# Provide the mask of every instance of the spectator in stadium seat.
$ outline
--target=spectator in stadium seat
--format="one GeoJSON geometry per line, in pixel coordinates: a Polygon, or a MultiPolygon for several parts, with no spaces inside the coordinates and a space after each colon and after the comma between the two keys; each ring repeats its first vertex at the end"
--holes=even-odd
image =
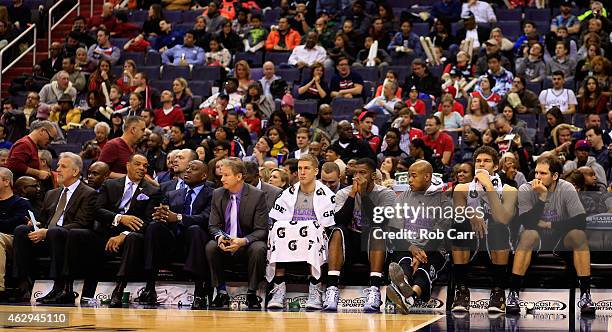
{"type": "Polygon", "coordinates": [[[217,288],[217,295],[210,307],[229,307],[229,297],[225,288],[225,279],[223,275],[223,266],[229,265],[237,260],[246,260],[248,265],[248,276],[249,280],[246,303],[249,308],[261,308],[261,300],[257,298],[256,293],[257,288],[265,273],[268,225],[267,208],[265,193],[244,182],[246,170],[242,161],[232,160],[223,160],[221,166],[223,188],[216,189],[213,193],[212,205],[209,226],[210,235],[213,239],[206,244],[206,255],[210,268],[213,286],[217,288]]]}
{"type": "Polygon", "coordinates": [[[475,18],[477,23],[494,23],[498,21],[493,10],[490,4],[484,1],[476,0],[470,0],[467,2],[462,4],[461,16],[464,17],[466,14],[471,12],[475,18]]]}
{"type": "Polygon", "coordinates": [[[565,80],[564,73],[561,71],[554,72],[552,81],[553,85],[551,88],[541,91],[539,97],[542,108],[542,113],[547,113],[553,106],[558,106],[563,114],[572,114],[576,112],[577,101],[574,92],[570,89],[565,89],[564,86],[565,80]]]}
{"type": "Polygon", "coordinates": [[[82,16],[78,16],[74,18],[72,28],[69,34],[81,44],[84,44],[86,48],[96,43],[96,39],[89,35],[89,31],[87,30],[86,19],[82,16]]]}
{"type": "Polygon", "coordinates": [[[228,22],[228,19],[219,12],[219,3],[216,1],[211,1],[207,7],[206,11],[201,15],[205,18],[206,24],[206,32],[210,33],[215,34],[220,32],[224,24],[228,22]]]}
{"type": "Polygon", "coordinates": [[[120,11],[116,15],[116,23],[115,27],[111,30],[111,36],[118,38],[133,38],[137,36],[140,32],[140,28],[136,25],[130,23],[127,16],[127,12],[120,11]]]}
{"type": "Polygon", "coordinates": [[[220,44],[216,37],[211,37],[209,43],[209,48],[208,46],[209,51],[205,53],[206,61],[206,66],[218,66],[228,68],[230,64],[232,58],[230,52],[220,44]]]}
{"type": "Polygon", "coordinates": [[[224,23],[220,32],[216,36],[220,44],[222,44],[231,54],[235,54],[238,52],[243,50],[244,45],[240,37],[237,33],[232,30],[231,26],[231,22],[227,21],[229,22],[224,23]]]}
{"type": "Polygon", "coordinates": [[[336,67],[338,71],[332,78],[330,88],[332,98],[340,97],[343,98],[363,98],[363,78],[357,73],[351,72],[349,59],[345,57],[340,57],[336,67]]]}
{"type": "Polygon", "coordinates": [[[432,7],[431,14],[434,18],[439,19],[447,19],[451,22],[455,22],[459,21],[460,17],[461,9],[461,3],[456,0],[443,0],[434,3],[432,7]]]}
{"type": "Polygon", "coordinates": [[[275,108],[274,100],[272,100],[272,96],[263,94],[263,90],[261,85],[258,81],[254,81],[249,84],[245,95],[242,100],[242,104],[251,103],[256,104],[261,112],[263,117],[267,118],[271,115],[275,108]]]}
{"type": "Polygon", "coordinates": [[[483,26],[478,25],[479,23],[471,12],[469,12],[466,14],[462,13],[463,27],[459,29],[456,33],[456,40],[461,41],[465,40],[469,38],[473,40],[473,48],[478,49],[489,39],[490,34],[490,30],[483,26]]]}
{"type": "Polygon", "coordinates": [[[513,108],[520,114],[537,114],[541,112],[541,106],[537,95],[530,90],[526,89],[524,76],[517,75],[519,76],[514,77],[512,81],[512,86],[508,94],[502,97],[502,99],[497,106],[499,110],[503,110],[508,105],[515,105],[513,108]],[[516,99],[518,96],[518,105],[516,99]],[[511,98],[512,102],[509,102],[511,98]]]}
{"type": "Polygon", "coordinates": [[[39,62],[39,66],[40,65],[45,77],[50,79],[58,72],[62,70],[62,59],[63,59],[61,51],[62,49],[62,44],[58,42],[53,42],[49,51],[49,58],[43,60],[39,62]]]}
{"type": "Polygon", "coordinates": [[[300,159],[300,157],[309,153],[309,144],[311,141],[311,136],[310,132],[308,128],[298,128],[296,135],[296,140],[297,150],[291,151],[288,155],[288,159],[294,158],[296,159],[300,159]]]}
{"type": "Polygon", "coordinates": [[[365,12],[366,4],[365,0],[352,0],[350,7],[345,7],[345,11],[344,16],[342,20],[344,22],[348,19],[350,19],[352,23],[353,29],[356,33],[362,36],[366,35],[371,24],[371,16],[365,12]]]}
{"type": "Polygon", "coordinates": [[[95,143],[100,147],[98,148],[103,149],[105,145],[108,141],[108,138],[110,134],[110,126],[105,122],[99,122],[95,125],[94,129],[95,137],[95,143]]]}
{"type": "MultiPolygon", "coordinates": [[[[91,241],[98,254],[115,254],[120,252],[121,262],[117,276],[117,284],[112,294],[111,307],[120,307],[122,301],[116,302],[116,291],[122,293],[127,281],[137,275],[142,269],[144,258],[144,236],[147,226],[150,224],[154,207],[162,203],[161,194],[157,188],[145,180],[147,166],[148,162],[145,156],[141,154],[135,154],[130,156],[124,167],[127,167],[127,174],[118,178],[110,179],[104,182],[98,195],[96,217],[101,225],[102,232],[92,237],[91,241]]],[[[151,291],[147,288],[133,300],[138,303],[155,305],[157,299],[151,301],[151,291]]]]}
{"type": "Polygon", "coordinates": [[[109,2],[103,4],[102,12],[99,16],[95,16],[91,17],[89,21],[88,28],[90,32],[95,33],[99,30],[103,30],[112,31],[114,30],[117,23],[116,18],[113,12],[113,4],[109,2]]]}
{"type": "Polygon", "coordinates": [[[606,106],[608,102],[609,98],[603,94],[600,86],[598,80],[594,77],[590,76],[585,79],[579,92],[580,95],[578,101],[578,108],[577,112],[585,114],[599,114],[603,113],[607,110],[606,106]]]}
{"type": "Polygon", "coordinates": [[[250,22],[251,28],[243,37],[243,42],[245,47],[245,51],[253,53],[263,49],[268,35],[268,31],[262,27],[262,19],[261,14],[253,13],[251,16],[251,20],[250,22]]]}
{"type": "MultiPolygon", "coordinates": [[[[194,299],[191,309],[205,309],[208,296],[213,296],[210,287],[209,272],[204,259],[205,246],[209,239],[208,230],[208,222],[213,189],[207,183],[207,166],[202,161],[196,160],[190,162],[185,173],[184,178],[187,187],[174,191],[166,192],[165,199],[169,203],[156,208],[152,216],[154,221],[149,224],[146,230],[144,247],[145,257],[145,267],[147,282],[145,290],[155,295],[155,281],[160,268],[169,263],[172,256],[172,252],[184,246],[188,249],[184,269],[194,277],[195,283],[194,299]]],[[[118,291],[113,298],[116,304],[121,305],[122,291],[118,291]]],[[[157,296],[150,295],[150,299],[156,302],[157,296]]]]}
{"type": "Polygon", "coordinates": [[[17,30],[24,31],[28,26],[28,24],[32,23],[32,17],[31,8],[23,3],[23,0],[13,0],[11,5],[9,5],[7,9],[8,13],[8,17],[10,17],[12,22],[17,30]]]}
{"type": "Polygon", "coordinates": [[[182,77],[178,77],[173,81],[172,86],[174,97],[173,101],[174,105],[178,105],[186,116],[190,118],[192,114],[194,106],[193,105],[193,98],[192,100],[193,93],[189,87],[186,79],[182,77]]]}
{"type": "MultiPolygon", "coordinates": [[[[86,85],[86,81],[85,77],[82,72],[75,69],[75,57],[67,57],[62,59],[62,70],[69,74],[69,80],[72,84],[72,86],[76,89],[78,93],[82,92],[86,85]]],[[[58,74],[55,74],[51,79],[51,81],[56,81],[58,74]]]]}
{"type": "Polygon", "coordinates": [[[490,75],[484,75],[479,78],[478,84],[475,87],[473,92],[469,93],[471,98],[476,98],[476,97],[484,99],[492,110],[496,110],[498,104],[501,100],[501,96],[496,92],[491,90],[497,85],[495,81],[490,75]]]}
{"type": "MultiPolygon", "coordinates": [[[[364,40],[364,48],[358,52],[353,66],[361,67],[366,66],[369,61],[368,57],[369,55],[369,51],[375,39],[370,36],[366,36],[364,40]]],[[[384,49],[379,46],[376,55],[374,59],[375,66],[388,66],[392,61],[392,60],[388,53],[384,49]]]]}
{"type": "Polygon", "coordinates": [[[145,131],[145,121],[140,117],[134,116],[132,117],[127,117],[124,123],[124,131],[122,136],[111,140],[106,143],[99,156],[98,160],[108,164],[111,172],[110,177],[114,179],[122,177],[127,173],[126,166],[128,160],[133,153],[136,145],[144,135],[145,131]]]}
{"type": "Polygon", "coordinates": [[[488,312],[504,312],[506,307],[505,291],[507,275],[506,269],[508,262],[510,247],[510,232],[508,226],[515,213],[517,198],[517,188],[504,184],[497,173],[499,161],[498,152],[492,148],[484,146],[477,149],[474,153],[474,164],[476,171],[473,182],[457,185],[454,190],[453,197],[455,209],[470,206],[484,212],[484,217],[463,215],[469,222],[456,222],[451,226],[458,232],[473,232],[478,238],[464,239],[456,239],[452,241],[453,272],[457,277],[458,287],[455,293],[452,308],[454,312],[467,312],[470,308],[470,292],[466,284],[466,279],[469,268],[470,250],[482,250],[488,252],[491,260],[491,292],[488,312]]]}
{"type": "Polygon", "coordinates": [[[96,70],[91,74],[89,78],[88,91],[95,91],[104,96],[102,84],[105,84],[107,93],[111,93],[110,92],[111,83],[115,81],[115,79],[110,71],[111,67],[111,64],[109,60],[102,59],[98,63],[96,70]]]}
{"type": "Polygon", "coordinates": [[[5,136],[9,141],[14,142],[18,140],[24,136],[28,133],[26,126],[26,118],[24,113],[18,109],[18,105],[16,104],[14,100],[9,97],[2,100],[2,114],[0,118],[0,123],[4,125],[6,131],[5,136]]]}
{"type": "Polygon", "coordinates": [[[51,106],[50,114],[48,120],[54,122],[58,123],[58,124],[62,130],[67,131],[71,129],[73,125],[79,126],[81,118],[81,111],[79,108],[75,108],[73,102],[72,98],[67,94],[63,94],[59,99],[57,105],[51,106]]]}
{"type": "Polygon", "coordinates": [[[513,64],[510,61],[502,52],[498,41],[492,38],[484,42],[485,54],[477,58],[476,65],[476,74],[480,75],[484,75],[488,68],[487,55],[497,53],[501,54],[500,55],[501,66],[509,70],[513,70],[514,68],[513,64]]]}
{"type": "Polygon", "coordinates": [[[546,75],[546,65],[542,58],[543,50],[542,45],[538,43],[534,43],[527,47],[523,48],[523,56],[516,59],[516,74],[519,75],[524,76],[529,83],[535,83],[542,82],[546,75]]]}
{"type": "Polygon", "coordinates": [[[319,105],[323,104],[329,100],[329,87],[328,87],[324,77],[325,73],[325,69],[323,63],[314,63],[310,69],[310,76],[306,77],[301,86],[298,88],[299,98],[303,100],[312,99],[317,100],[319,105]]]}
{"type": "Polygon", "coordinates": [[[289,23],[287,18],[281,17],[278,22],[278,26],[270,32],[267,38],[265,45],[267,51],[273,51],[284,52],[291,51],[301,43],[301,37],[298,32],[292,29],[289,23]]]}
{"type": "Polygon", "coordinates": [[[4,301],[8,300],[8,294],[6,293],[5,280],[7,256],[10,256],[13,248],[13,233],[17,226],[26,224],[29,218],[28,213],[30,207],[27,199],[15,195],[13,191],[13,173],[8,169],[2,166],[0,169],[0,212],[0,238],[2,238],[0,246],[0,296],[4,301]]]}
{"type": "Polygon", "coordinates": [[[426,120],[424,128],[425,130],[425,134],[422,138],[424,143],[432,149],[434,154],[434,158],[440,158],[442,163],[447,166],[449,166],[451,162],[454,151],[454,143],[451,136],[440,130],[441,122],[439,118],[431,114],[426,120]]]}
{"type": "Polygon", "coordinates": [[[270,61],[266,61],[263,65],[263,76],[259,81],[262,86],[264,95],[271,95],[270,91],[270,87],[273,81],[281,78],[275,74],[275,65],[274,63],[270,61]]]}
{"type": "Polygon", "coordinates": [[[441,111],[436,112],[434,115],[440,118],[442,125],[443,131],[453,131],[462,132],[464,128],[463,127],[463,117],[457,112],[453,110],[454,99],[449,94],[445,94],[441,99],[441,111]]]}
{"type": "Polygon", "coordinates": [[[251,77],[251,70],[249,65],[246,60],[240,60],[235,63],[233,74],[236,81],[236,85],[237,91],[240,95],[246,95],[248,91],[249,86],[253,81],[251,77]]]}
{"type": "Polygon", "coordinates": [[[492,110],[488,105],[485,100],[479,97],[471,97],[468,102],[469,106],[465,116],[464,116],[462,124],[465,128],[469,127],[471,128],[475,128],[482,132],[488,128],[494,128],[494,115],[492,114],[492,110]]]}
{"type": "Polygon", "coordinates": [[[433,31],[429,35],[432,41],[434,46],[439,46],[442,50],[446,51],[450,50],[452,46],[457,44],[455,38],[452,34],[451,25],[447,18],[443,18],[441,19],[437,19],[434,24],[433,31]]]}
{"type": "Polygon", "coordinates": [[[569,57],[569,52],[568,43],[563,41],[557,41],[555,48],[555,55],[546,61],[546,74],[548,79],[552,81],[552,73],[559,70],[565,73],[565,78],[573,80],[576,68],[576,61],[569,57]]]}
{"type": "Polygon", "coordinates": [[[499,53],[487,54],[487,63],[488,69],[486,74],[492,76],[496,83],[492,90],[496,92],[501,96],[505,96],[511,88],[514,75],[508,70],[501,66],[501,56],[499,53]]]}
{"type": "MultiPolygon", "coordinates": [[[[96,191],[79,180],[83,164],[81,158],[73,153],[65,152],[60,155],[58,163],[58,179],[63,187],[47,191],[38,220],[42,223],[39,227],[35,228],[31,225],[20,225],[14,230],[13,253],[14,275],[19,282],[21,294],[25,294],[30,288],[29,280],[30,268],[35,257],[36,253],[49,252],[51,257],[50,277],[54,280],[53,289],[44,296],[38,298],[37,302],[47,304],[73,304],[77,294],[73,292],[72,273],[83,262],[75,258],[79,253],[71,251],[67,245],[70,232],[77,229],[88,229],[92,227],[94,216],[96,191]]],[[[93,293],[82,295],[93,297],[93,293]]]]}
{"type": "Polygon", "coordinates": [[[183,33],[173,28],[173,23],[165,19],[161,19],[159,24],[161,33],[158,35],[153,44],[153,48],[161,53],[165,52],[166,50],[170,49],[175,46],[180,44],[180,41],[183,40],[183,33]]]}
{"type": "MultiPolygon", "coordinates": [[[[395,34],[388,45],[387,50],[393,55],[399,55],[403,53],[409,54],[413,54],[418,57],[423,56],[423,52],[422,48],[421,43],[418,36],[412,31],[412,23],[407,20],[401,22],[400,31],[395,34]]],[[[370,47],[366,46],[366,52],[369,52],[369,48],[370,47]]]]}
{"type": "Polygon", "coordinates": [[[59,98],[63,94],[67,94],[72,97],[73,101],[76,99],[77,92],[69,80],[69,74],[64,71],[60,71],[57,76],[57,81],[54,81],[44,86],[39,93],[40,98],[40,102],[43,104],[50,105],[57,104],[59,98]]]}
{"type": "Polygon", "coordinates": [[[173,102],[174,98],[172,92],[165,90],[161,94],[160,99],[162,104],[161,108],[155,109],[155,125],[163,128],[165,127],[169,127],[175,123],[185,123],[184,115],[180,108],[174,105],[173,102]]]}
{"type": "Polygon", "coordinates": [[[190,162],[197,159],[197,154],[193,150],[189,149],[183,149],[179,150],[172,150],[174,153],[174,158],[170,167],[173,179],[164,182],[160,184],[160,189],[162,193],[166,193],[170,191],[186,188],[185,180],[183,179],[190,162]]]}
{"type": "Polygon", "coordinates": [[[286,262],[309,263],[311,271],[309,281],[309,296],[306,305],[308,309],[320,310],[323,306],[323,287],[320,281],[321,277],[321,268],[325,261],[324,255],[312,258],[312,251],[322,252],[327,247],[324,242],[326,229],[334,225],[333,213],[335,205],[335,196],[331,190],[316,179],[318,172],[318,161],[314,156],[306,154],[300,157],[298,165],[299,182],[283,192],[277,199],[274,208],[269,212],[272,224],[268,239],[271,246],[268,252],[268,264],[266,278],[273,283],[273,288],[270,293],[271,297],[267,305],[267,309],[281,309],[285,307],[286,292],[285,275],[286,262]],[[286,243],[301,241],[313,243],[305,249],[286,247],[286,243]],[[290,228],[302,228],[307,227],[308,233],[301,236],[307,239],[300,239],[299,231],[295,232],[290,228]]]}
{"type": "Polygon", "coordinates": [[[25,101],[25,105],[21,108],[24,114],[26,119],[26,128],[29,128],[31,122],[35,121],[37,112],[40,105],[40,95],[36,92],[29,92],[25,101]]]}
{"type": "Polygon", "coordinates": [[[610,161],[608,155],[608,150],[604,140],[604,131],[599,127],[589,127],[586,132],[586,139],[591,146],[591,156],[595,157],[596,162],[600,164],[603,167],[607,174],[610,174],[610,161]]]}
{"type": "Polygon", "coordinates": [[[552,19],[550,27],[550,31],[554,33],[558,30],[559,27],[563,26],[567,29],[569,34],[574,35],[578,34],[580,30],[580,22],[576,16],[572,14],[571,10],[573,6],[571,1],[567,0],[562,0],[560,6],[560,14],[552,19]]]}
{"type": "Polygon", "coordinates": [[[149,85],[149,79],[145,72],[139,72],[134,75],[133,84],[134,88],[135,86],[134,93],[140,94],[144,103],[142,106],[146,109],[150,109],[157,108],[161,107],[159,91],[149,85]]]}
{"type": "Polygon", "coordinates": [[[404,151],[400,148],[400,140],[401,134],[398,128],[391,127],[393,128],[389,128],[384,137],[384,141],[381,148],[381,152],[377,155],[377,159],[379,164],[383,162],[387,157],[392,157],[400,159],[405,159],[409,157],[408,153],[404,151]]]}
{"type": "Polygon", "coordinates": [[[333,117],[333,110],[329,104],[322,104],[319,109],[317,116],[312,125],[313,128],[316,128],[322,131],[328,135],[332,141],[338,140],[338,133],[337,129],[338,123],[333,117]]]}
{"type": "Polygon", "coordinates": [[[573,262],[579,282],[581,296],[578,304],[582,317],[595,314],[596,307],[591,299],[590,290],[590,255],[587,237],[584,232],[585,211],[573,185],[560,178],[562,171],[562,164],[555,156],[542,156],[536,161],[535,178],[531,183],[522,185],[519,189],[518,214],[524,229],[519,236],[519,241],[513,262],[506,312],[514,314],[520,312],[519,301],[519,291],[522,286],[522,282],[530,264],[533,250],[572,250],[574,258],[573,262]]]}
{"type": "Polygon", "coordinates": [[[381,96],[371,99],[369,103],[364,106],[365,109],[369,110],[381,115],[391,115],[394,111],[395,106],[397,102],[402,101],[396,96],[398,87],[398,82],[394,81],[388,81],[383,84],[383,92],[381,96]]]}
{"type": "Polygon", "coordinates": [[[192,31],[188,31],[183,36],[183,45],[177,45],[169,49],[162,53],[162,63],[165,65],[185,66],[190,65],[197,65],[204,64],[204,59],[205,53],[203,49],[195,45],[195,33],[192,31]]]}
{"type": "Polygon", "coordinates": [[[113,65],[117,64],[121,56],[121,52],[119,48],[110,44],[110,37],[109,30],[104,29],[100,29],[97,33],[97,43],[89,47],[87,54],[89,59],[94,65],[98,65],[100,60],[107,60],[113,65]]]}
{"type": "Polygon", "coordinates": [[[148,138],[146,148],[146,156],[149,161],[149,166],[146,173],[153,177],[155,175],[160,174],[166,171],[167,158],[167,153],[162,150],[163,140],[161,134],[153,132],[148,135],[148,138]]]}
{"type": "Polygon", "coordinates": [[[234,111],[228,111],[225,118],[225,124],[227,128],[233,137],[239,139],[242,146],[246,149],[252,144],[251,141],[250,135],[247,129],[239,126],[240,122],[240,118],[243,115],[240,115],[234,111]]]}
{"type": "Polygon", "coordinates": [[[142,28],[145,37],[155,37],[161,34],[160,21],[164,18],[162,9],[161,5],[156,3],[151,5],[148,10],[148,14],[142,28]]]}
{"type": "Polygon", "coordinates": [[[6,158],[8,155],[8,153],[13,144],[10,140],[6,140],[7,134],[7,129],[5,125],[1,123],[0,124],[0,150],[4,150],[5,153],[3,162],[0,165],[0,167],[4,167],[4,165],[6,162],[6,158]]]}
{"type": "Polygon", "coordinates": [[[403,92],[408,93],[413,86],[416,87],[419,92],[427,94],[438,98],[441,94],[441,85],[439,79],[431,74],[427,68],[426,63],[422,59],[418,58],[412,61],[412,74],[406,77],[403,87],[403,92]]]}
{"type": "Polygon", "coordinates": [[[333,142],[332,146],[335,147],[336,151],[342,151],[340,154],[340,159],[346,163],[353,158],[365,158],[363,157],[375,158],[375,154],[366,142],[364,142],[353,135],[353,130],[351,125],[348,121],[344,120],[339,122],[337,127],[339,139],[333,142]]]}
{"type": "Polygon", "coordinates": [[[324,63],[327,58],[327,55],[325,50],[322,46],[318,45],[318,34],[314,31],[310,31],[307,35],[304,45],[299,45],[294,48],[288,60],[289,65],[295,66],[300,69],[313,66],[316,63],[324,63]]]}
{"type": "Polygon", "coordinates": [[[585,166],[586,166],[594,170],[597,178],[597,182],[602,184],[602,185],[606,186],[607,182],[606,172],[604,168],[598,163],[596,157],[590,156],[592,145],[586,140],[580,140],[575,143],[574,150],[575,155],[577,159],[567,161],[563,166],[563,174],[571,170],[585,166]]]}

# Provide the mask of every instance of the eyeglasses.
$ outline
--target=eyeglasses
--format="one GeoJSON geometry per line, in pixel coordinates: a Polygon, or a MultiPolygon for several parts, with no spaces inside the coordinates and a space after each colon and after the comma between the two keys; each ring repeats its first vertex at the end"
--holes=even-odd
{"type": "Polygon", "coordinates": [[[43,129],[43,131],[47,134],[49,141],[53,141],[54,139],[54,138],[49,132],[47,129],[43,129]]]}
{"type": "Polygon", "coordinates": [[[215,152],[224,151],[225,149],[221,147],[216,147],[218,148],[214,148],[213,151],[215,152]]]}

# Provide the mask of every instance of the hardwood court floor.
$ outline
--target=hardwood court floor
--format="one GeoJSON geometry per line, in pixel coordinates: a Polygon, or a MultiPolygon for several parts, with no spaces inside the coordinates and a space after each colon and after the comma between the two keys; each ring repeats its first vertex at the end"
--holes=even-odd
{"type": "Polygon", "coordinates": [[[8,327],[6,315],[10,313],[66,313],[69,317],[69,323],[62,327],[22,326],[11,329],[19,331],[39,331],[43,330],[68,331],[159,331],[163,330],[184,331],[204,330],[209,331],[249,331],[253,332],[284,331],[311,332],[332,331],[414,331],[431,324],[445,316],[441,315],[416,314],[412,315],[386,314],[295,312],[269,312],[208,310],[198,311],[171,309],[127,309],[32,306],[0,306],[0,328],[8,327]]]}

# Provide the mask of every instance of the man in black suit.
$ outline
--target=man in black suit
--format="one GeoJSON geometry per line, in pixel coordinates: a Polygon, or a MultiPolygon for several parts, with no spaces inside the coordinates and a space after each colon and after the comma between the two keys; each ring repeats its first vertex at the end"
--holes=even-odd
{"type": "Polygon", "coordinates": [[[244,182],[246,170],[242,161],[235,159],[226,159],[222,161],[221,181],[224,187],[215,189],[213,193],[211,212],[209,222],[209,231],[213,239],[206,244],[206,255],[211,272],[212,283],[217,289],[217,295],[211,306],[216,307],[224,307],[229,305],[229,297],[225,288],[225,283],[223,277],[223,267],[224,263],[238,260],[247,261],[249,281],[246,302],[249,308],[261,308],[261,301],[256,295],[257,288],[264,275],[267,255],[268,210],[264,192],[244,182]]]}
{"type": "Polygon", "coordinates": [[[141,154],[134,154],[129,159],[127,165],[127,176],[115,179],[107,180],[101,187],[97,203],[97,219],[100,223],[104,240],[104,249],[111,253],[117,253],[121,250],[122,259],[118,274],[118,283],[112,294],[118,293],[122,294],[128,278],[132,278],[143,270],[144,252],[144,235],[146,227],[150,221],[154,206],[161,202],[160,190],[144,179],[148,165],[146,157],[141,154]]]}
{"type": "MultiPolygon", "coordinates": [[[[194,300],[192,304],[192,309],[206,309],[206,295],[213,293],[205,290],[204,281],[209,275],[204,252],[206,244],[209,240],[208,231],[208,221],[210,213],[213,188],[206,183],[208,169],[206,164],[199,160],[195,160],[190,162],[183,178],[188,187],[182,189],[170,191],[165,194],[164,201],[161,207],[154,208],[153,221],[149,224],[145,233],[144,245],[145,259],[145,269],[147,277],[147,283],[143,294],[149,294],[146,299],[150,305],[155,305],[157,298],[155,287],[155,281],[160,265],[168,263],[172,258],[183,256],[183,248],[187,249],[184,269],[193,275],[195,282],[194,300]]],[[[116,293],[111,300],[111,307],[121,305],[121,293],[116,293]]]]}
{"type": "Polygon", "coordinates": [[[30,284],[28,277],[31,263],[37,253],[50,252],[51,260],[50,277],[54,279],[53,289],[46,295],[36,301],[46,304],[73,304],[77,295],[73,292],[72,281],[65,276],[70,253],[67,247],[69,231],[77,229],[91,229],[95,208],[95,190],[83,183],[79,179],[82,167],[82,159],[77,155],[66,151],[60,155],[57,168],[59,188],[48,191],[45,197],[39,218],[42,224],[40,228],[31,224],[18,226],[15,230],[13,257],[15,278],[20,281],[20,288],[23,292],[30,284]]]}
{"type": "Polygon", "coordinates": [[[265,194],[267,205],[267,211],[269,212],[274,205],[276,199],[282,191],[280,188],[271,185],[267,183],[262,182],[260,178],[259,171],[259,165],[255,162],[244,162],[246,173],[244,178],[246,183],[250,184],[258,189],[263,191],[265,194]]]}
{"type": "Polygon", "coordinates": [[[173,163],[173,169],[174,179],[170,181],[165,182],[160,185],[161,191],[162,193],[166,193],[170,191],[182,189],[186,188],[186,185],[183,179],[183,177],[190,162],[198,159],[197,153],[193,150],[189,149],[180,149],[176,154],[173,163]]]}
{"type": "Polygon", "coordinates": [[[62,64],[63,58],[61,53],[62,49],[61,43],[57,42],[53,42],[49,50],[50,54],[49,58],[43,60],[39,62],[39,64],[46,78],[51,79],[55,74],[63,69],[62,64]]]}

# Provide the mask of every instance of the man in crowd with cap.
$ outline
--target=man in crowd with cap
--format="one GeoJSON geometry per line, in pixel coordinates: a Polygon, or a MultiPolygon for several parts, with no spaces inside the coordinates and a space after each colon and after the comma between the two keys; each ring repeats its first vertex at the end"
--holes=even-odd
{"type": "Polygon", "coordinates": [[[509,59],[500,52],[501,47],[495,39],[491,38],[484,42],[485,48],[485,54],[479,57],[476,63],[476,72],[479,76],[485,74],[488,68],[487,63],[487,55],[489,54],[500,53],[501,63],[502,67],[506,68],[511,69],[513,68],[511,63],[509,59]]]}
{"type": "Polygon", "coordinates": [[[551,32],[556,33],[559,27],[563,26],[567,28],[569,34],[574,35],[578,34],[580,30],[580,22],[576,16],[572,14],[571,10],[573,6],[572,1],[568,0],[562,0],[560,6],[560,14],[553,18],[551,22],[550,29],[551,32]]]}
{"type": "Polygon", "coordinates": [[[603,167],[596,161],[595,157],[589,155],[591,150],[591,144],[586,140],[580,140],[576,142],[574,152],[577,159],[568,161],[563,165],[563,172],[564,174],[574,169],[586,166],[592,169],[595,173],[597,180],[597,182],[603,184],[605,187],[607,180],[606,173],[603,167]]]}
{"type": "Polygon", "coordinates": [[[472,45],[474,49],[479,49],[482,44],[489,39],[490,33],[490,29],[477,25],[480,23],[485,23],[487,22],[478,22],[475,16],[472,12],[466,11],[468,12],[462,12],[461,16],[463,20],[463,28],[459,29],[456,34],[456,40],[461,41],[468,39],[472,39],[473,43],[472,45]]]}

